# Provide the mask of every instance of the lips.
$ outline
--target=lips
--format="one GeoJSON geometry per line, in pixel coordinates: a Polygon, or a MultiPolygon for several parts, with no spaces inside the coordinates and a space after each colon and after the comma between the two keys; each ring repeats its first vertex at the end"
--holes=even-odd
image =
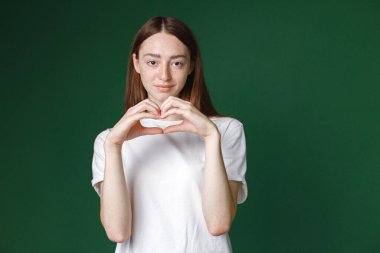
{"type": "Polygon", "coordinates": [[[174,85],[154,85],[157,87],[158,91],[163,92],[169,92],[174,85]]]}
{"type": "Polygon", "coordinates": [[[170,88],[174,86],[175,85],[155,85],[156,87],[163,88],[170,88]]]}

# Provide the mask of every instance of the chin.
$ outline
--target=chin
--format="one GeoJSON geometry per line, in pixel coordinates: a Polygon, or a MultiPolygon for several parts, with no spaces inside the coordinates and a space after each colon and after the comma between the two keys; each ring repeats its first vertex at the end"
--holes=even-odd
{"type": "Polygon", "coordinates": [[[154,97],[156,101],[162,103],[170,96],[175,96],[169,93],[164,93],[166,94],[158,94],[154,97]]]}
{"type": "MultiPolygon", "coordinates": [[[[169,96],[178,97],[179,93],[176,92],[176,91],[173,91],[169,92],[161,92],[159,93],[155,92],[154,95],[150,96],[156,101],[162,103],[166,100],[169,96]]],[[[149,95],[148,96],[149,98],[149,95]]]]}
{"type": "Polygon", "coordinates": [[[171,96],[176,97],[178,96],[178,94],[172,93],[161,93],[160,95],[159,93],[157,97],[160,101],[161,99],[165,100],[169,97],[171,96]]]}

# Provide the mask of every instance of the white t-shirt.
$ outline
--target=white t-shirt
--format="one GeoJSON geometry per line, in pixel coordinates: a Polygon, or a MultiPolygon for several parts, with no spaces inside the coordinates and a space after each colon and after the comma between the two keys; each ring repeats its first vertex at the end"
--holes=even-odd
{"type": "MultiPolygon", "coordinates": [[[[115,253],[227,253],[231,253],[232,249],[228,233],[218,236],[213,236],[208,232],[201,205],[201,193],[205,155],[204,139],[199,135],[187,132],[176,132],[174,133],[142,136],[123,143],[122,150],[122,157],[125,177],[131,201],[133,215],[131,239],[122,243],[117,243],[115,253]]],[[[224,163],[229,180],[241,181],[237,200],[238,204],[243,203],[247,196],[247,185],[245,180],[246,166],[246,146],[243,126],[241,122],[231,117],[209,117],[217,126],[221,135],[221,146],[224,163]]],[[[94,154],[92,164],[93,178],[91,184],[99,195],[99,182],[103,181],[104,174],[105,158],[103,145],[107,135],[111,129],[106,129],[97,136],[94,145],[94,154]]],[[[168,121],[152,119],[144,119],[140,121],[143,126],[149,127],[156,126],[164,128],[170,125],[177,124],[182,121],[168,121]]]]}

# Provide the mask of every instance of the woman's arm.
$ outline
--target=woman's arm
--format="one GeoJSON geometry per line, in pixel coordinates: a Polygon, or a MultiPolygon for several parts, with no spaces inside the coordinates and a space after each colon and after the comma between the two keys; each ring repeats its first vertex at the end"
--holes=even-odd
{"type": "Polygon", "coordinates": [[[130,200],[124,175],[121,153],[121,146],[110,143],[106,141],[104,146],[105,152],[105,165],[104,180],[100,186],[100,198],[101,202],[100,209],[100,215],[101,221],[109,239],[115,242],[122,242],[128,240],[131,234],[132,217],[132,213],[130,200]]]}
{"type": "Polygon", "coordinates": [[[203,212],[209,232],[214,235],[220,235],[228,232],[236,212],[236,208],[238,188],[238,182],[234,181],[229,181],[226,172],[221,149],[221,137],[218,129],[216,125],[189,102],[175,97],[170,96],[161,106],[161,118],[165,118],[173,114],[182,115],[183,119],[182,123],[178,125],[170,126],[164,129],[164,133],[179,132],[191,132],[204,137],[205,143],[205,165],[202,195],[202,204],[203,212]]]}
{"type": "Polygon", "coordinates": [[[220,133],[216,128],[215,132],[204,138],[205,140],[205,165],[203,185],[202,198],[203,212],[209,232],[214,235],[220,235],[228,232],[235,216],[237,207],[236,202],[238,190],[238,181],[228,181],[221,150],[220,133]]]}
{"type": "Polygon", "coordinates": [[[158,112],[159,106],[147,98],[129,109],[108,134],[104,144],[105,160],[104,179],[100,186],[100,196],[101,200],[100,215],[101,221],[109,239],[115,242],[122,242],[129,239],[131,235],[132,221],[132,208],[124,173],[121,151],[124,142],[143,135],[162,134],[162,128],[145,128],[138,122],[144,118],[159,118],[158,112]]]}

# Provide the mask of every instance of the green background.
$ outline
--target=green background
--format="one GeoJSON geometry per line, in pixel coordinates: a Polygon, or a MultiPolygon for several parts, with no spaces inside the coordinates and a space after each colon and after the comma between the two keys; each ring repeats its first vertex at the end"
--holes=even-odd
{"type": "Polygon", "coordinates": [[[196,34],[202,50],[206,80],[215,105],[221,113],[235,117],[244,123],[247,141],[248,180],[249,198],[240,207],[229,236],[236,253],[319,252],[380,252],[380,119],[380,2],[376,0],[316,1],[292,1],[270,0],[230,2],[200,1],[123,1],[1,1],[1,129],[0,252],[114,252],[115,245],[106,236],[99,219],[99,199],[91,185],[91,164],[95,137],[101,131],[114,125],[122,115],[126,68],[131,40],[139,27],[149,18],[158,15],[172,15],[187,23],[196,34]]]}

